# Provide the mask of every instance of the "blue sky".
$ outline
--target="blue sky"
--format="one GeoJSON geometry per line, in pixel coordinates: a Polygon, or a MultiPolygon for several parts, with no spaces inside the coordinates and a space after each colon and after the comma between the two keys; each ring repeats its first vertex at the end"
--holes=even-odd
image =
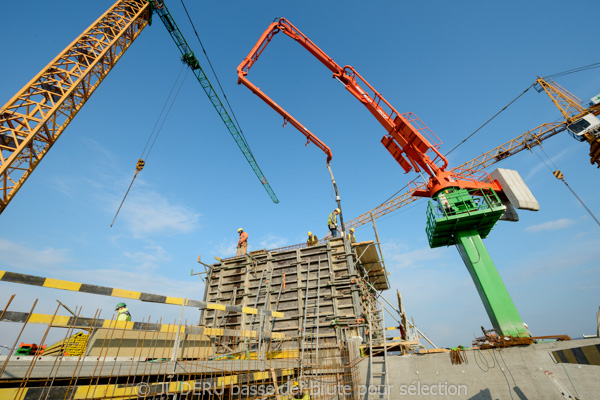
{"type": "MultiPolygon", "coordinates": [[[[326,218],[336,205],[323,153],[289,125],[282,129],[282,119],[246,88],[237,84],[236,68],[274,17],[286,17],[341,65],[352,65],[400,112],[415,112],[443,141],[442,153],[447,152],[540,77],[599,61],[591,39],[600,6],[596,3],[545,1],[491,3],[487,2],[296,2],[286,1],[186,3],[257,161],[281,202],[273,205],[193,76],[189,74],[143,172],[138,177],[113,228],[109,225],[132,177],[137,160],[181,68],[178,51],[159,20],[143,32],[71,124],[1,216],[0,259],[3,270],[195,299],[203,297],[203,284],[189,273],[200,253],[205,261],[233,255],[239,226],[249,232],[250,250],[279,247],[304,241],[308,229],[322,237],[326,232],[326,218]]],[[[564,133],[545,141],[543,148],[513,156],[496,166],[518,170],[541,204],[540,212],[521,212],[519,223],[499,222],[485,243],[522,317],[535,335],[594,333],[599,300],[600,229],[563,184],[555,179],[539,157],[549,157],[563,171],[566,180],[595,214],[600,215],[599,171],[588,164],[588,148],[564,133]]],[[[377,206],[415,177],[405,174],[379,142],[385,131],[370,114],[342,87],[320,63],[285,35],[277,35],[248,77],[333,149],[332,167],[340,189],[345,219],[351,219],[377,206]]],[[[438,346],[468,345],[481,326],[492,327],[456,248],[428,249],[425,233],[425,201],[421,200],[376,221],[393,289],[401,290],[408,314],[438,346]]],[[[5,103],[113,3],[109,1],[38,1],[5,3],[3,13],[11,16],[0,27],[3,43],[0,101],[5,103]]],[[[458,165],[545,122],[557,121],[561,115],[546,96],[531,90],[450,156],[450,166],[458,165]]],[[[1,283],[0,305],[16,292],[12,310],[26,311],[39,296],[38,312],[53,312],[58,298],[70,306],[83,305],[83,315],[92,316],[98,307],[108,319],[116,299],[1,283]]],[[[556,81],[585,101],[600,92],[600,69],[564,76],[556,81]]],[[[177,308],[130,302],[136,321],[149,315],[171,321],[179,317],[177,308]]],[[[196,54],[202,53],[179,1],[166,2],[196,54]]],[[[373,228],[364,225],[355,232],[359,240],[373,240],[373,228]]],[[[198,318],[197,310],[188,310],[185,317],[192,321],[198,318]]]]}

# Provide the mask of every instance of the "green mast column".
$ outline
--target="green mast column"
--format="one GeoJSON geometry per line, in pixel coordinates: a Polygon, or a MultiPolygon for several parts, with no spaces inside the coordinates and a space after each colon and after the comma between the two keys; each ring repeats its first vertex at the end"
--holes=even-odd
{"type": "Polygon", "coordinates": [[[518,336],[528,336],[522,320],[477,230],[472,230],[456,232],[456,244],[460,254],[473,280],[488,315],[495,330],[503,335],[518,336]]]}
{"type": "Polygon", "coordinates": [[[494,191],[470,193],[467,189],[447,188],[434,196],[433,200],[429,202],[427,213],[427,234],[431,248],[453,245],[457,245],[460,254],[474,282],[484,306],[494,328],[499,334],[507,336],[524,337],[528,335],[521,318],[482,240],[486,238],[506,209],[494,191]]]}

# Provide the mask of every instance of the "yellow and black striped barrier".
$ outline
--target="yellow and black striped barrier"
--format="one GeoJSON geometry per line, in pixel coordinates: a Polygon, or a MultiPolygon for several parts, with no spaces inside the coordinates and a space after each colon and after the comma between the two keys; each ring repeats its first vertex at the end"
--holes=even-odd
{"type": "Polygon", "coordinates": [[[590,345],[567,349],[552,351],[552,355],[557,363],[568,363],[588,365],[600,365],[600,344],[596,345],[590,345]]]}
{"type": "MultiPolygon", "coordinates": [[[[294,369],[290,368],[271,372],[267,371],[253,372],[215,377],[198,380],[190,380],[159,382],[152,383],[100,384],[79,385],[74,387],[55,386],[47,388],[34,387],[24,388],[0,388],[0,399],[39,400],[44,394],[46,398],[64,398],[68,395],[70,399],[121,398],[148,398],[156,396],[164,396],[179,393],[186,395],[202,394],[208,387],[214,390],[233,385],[247,385],[257,382],[265,381],[273,377],[283,382],[284,377],[294,375],[294,369]]],[[[289,396],[276,396],[284,400],[289,396]]]]}
{"type": "MultiPolygon", "coordinates": [[[[141,322],[86,318],[81,317],[57,316],[46,314],[42,314],[6,311],[0,320],[0,322],[8,322],[42,324],[49,325],[56,327],[74,328],[88,330],[96,328],[105,328],[167,333],[175,333],[179,330],[180,334],[188,334],[203,335],[211,337],[222,337],[233,336],[247,338],[258,338],[260,333],[256,331],[214,328],[199,326],[195,326],[141,322]]],[[[285,334],[266,331],[262,333],[262,337],[281,340],[285,339],[285,334]]]]}
{"type": "Polygon", "coordinates": [[[0,271],[0,281],[44,287],[101,295],[115,297],[131,299],[154,303],[164,304],[181,305],[203,309],[210,309],[249,314],[260,314],[277,318],[283,318],[284,314],[280,312],[233,305],[226,305],[176,297],[172,297],[148,293],[88,284],[22,274],[6,271],[0,271]]]}

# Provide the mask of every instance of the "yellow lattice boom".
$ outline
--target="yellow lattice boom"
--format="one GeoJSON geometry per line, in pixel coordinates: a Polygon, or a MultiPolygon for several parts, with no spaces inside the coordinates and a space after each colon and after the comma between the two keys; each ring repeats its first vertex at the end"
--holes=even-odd
{"type": "Polygon", "coordinates": [[[143,0],[122,0],[117,2],[66,48],[0,109],[0,213],[2,212],[64,130],[128,48],[148,24],[150,13],[150,3],[143,0]]]}

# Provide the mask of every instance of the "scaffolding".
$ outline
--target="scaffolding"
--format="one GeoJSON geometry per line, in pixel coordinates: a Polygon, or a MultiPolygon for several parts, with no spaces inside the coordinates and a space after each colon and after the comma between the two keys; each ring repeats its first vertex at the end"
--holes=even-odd
{"type": "MultiPolygon", "coordinates": [[[[204,311],[201,320],[203,325],[236,329],[252,329],[270,326],[273,332],[283,333],[287,337],[301,337],[303,347],[318,348],[320,341],[329,340],[340,346],[350,337],[362,337],[366,344],[368,317],[372,312],[378,312],[376,296],[372,287],[382,291],[389,288],[385,267],[373,242],[350,243],[342,238],[335,238],[315,246],[296,246],[268,251],[264,250],[252,252],[247,256],[224,259],[210,266],[206,284],[205,301],[214,303],[230,301],[232,305],[278,311],[284,313],[286,317],[273,319],[267,315],[232,314],[216,309],[204,311]]],[[[378,324],[375,329],[382,329],[378,324]]]]}
{"type": "Polygon", "coordinates": [[[59,316],[60,302],[53,315],[35,313],[36,301],[29,312],[9,310],[12,298],[0,313],[0,322],[21,324],[21,329],[8,356],[0,356],[0,398],[124,399],[129,398],[217,398],[224,400],[240,398],[284,400],[299,396],[291,389],[309,393],[311,400],[356,400],[363,399],[357,365],[368,351],[371,365],[378,362],[374,355],[383,353],[385,366],[370,376],[369,385],[382,376],[377,386],[387,386],[387,351],[392,344],[386,342],[381,291],[389,289],[387,273],[376,242],[351,243],[344,238],[335,238],[319,245],[253,252],[246,256],[227,259],[204,267],[205,294],[202,301],[0,271],[0,281],[96,294],[199,309],[201,313],[198,324],[180,320],[169,324],[149,318],[142,321],[119,321],[101,318],[99,310],[94,316],[83,316],[78,308],[68,316],[59,316]],[[28,356],[13,353],[28,324],[46,325],[46,331],[36,340],[27,337],[27,342],[40,348],[47,346],[47,352],[28,356]],[[53,344],[46,344],[50,331],[64,330],[62,339],[53,344]]]}
{"type": "MultiPolygon", "coordinates": [[[[358,400],[359,380],[356,358],[351,359],[348,351],[324,341],[317,357],[315,349],[306,349],[300,357],[301,338],[286,338],[280,334],[219,329],[183,324],[169,324],[113,321],[110,328],[93,328],[104,324],[104,320],[92,318],[96,323],[92,324],[93,333],[85,353],[77,357],[57,355],[27,356],[10,355],[0,357],[0,398],[79,399],[103,399],[156,398],[177,395],[187,398],[214,398],[227,399],[246,398],[284,400],[291,398],[294,382],[299,382],[301,389],[309,392],[312,400],[358,400]],[[226,345],[244,344],[245,350],[231,353],[224,351],[226,345]],[[261,358],[257,353],[260,348],[266,349],[261,358]],[[171,357],[173,349],[179,347],[175,357],[171,357]]],[[[49,325],[37,344],[42,347],[50,329],[64,329],[66,342],[83,326],[79,324],[80,315],[69,317],[67,325],[61,322],[65,317],[47,314],[49,325]]],[[[23,327],[40,316],[30,312],[26,321],[22,323],[23,327]]]]}

